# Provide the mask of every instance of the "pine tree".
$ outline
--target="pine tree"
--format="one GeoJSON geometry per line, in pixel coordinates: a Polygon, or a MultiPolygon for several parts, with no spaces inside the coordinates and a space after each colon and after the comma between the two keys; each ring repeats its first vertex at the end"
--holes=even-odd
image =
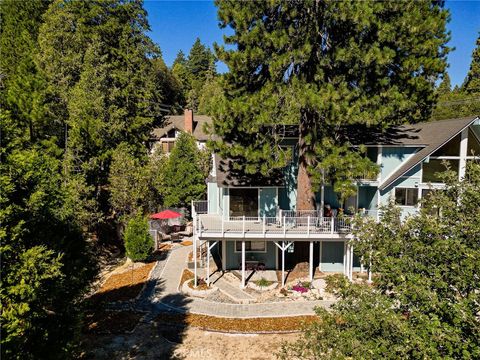
{"type": "Polygon", "coordinates": [[[197,147],[195,139],[193,136],[187,133],[182,133],[177,140],[174,148],[170,154],[166,165],[163,172],[163,183],[164,189],[163,193],[165,206],[170,207],[188,207],[192,200],[199,200],[204,194],[206,189],[206,185],[205,181],[206,177],[205,171],[202,165],[202,157],[200,151],[197,147]]]}
{"type": "Polygon", "coordinates": [[[449,76],[448,73],[445,73],[445,74],[442,81],[438,87],[437,89],[437,93],[441,96],[450,94],[452,90],[451,89],[451,81],[449,76]]]}
{"type": "Polygon", "coordinates": [[[179,64],[184,65],[186,65],[187,61],[185,55],[182,50],[179,50],[179,51],[176,56],[172,65],[172,68],[176,66],[175,65],[179,64]]]}
{"type": "Polygon", "coordinates": [[[480,93],[480,35],[476,41],[476,47],[472,54],[472,60],[469,71],[466,78],[464,83],[462,86],[463,90],[468,94],[475,93],[480,93]]]}
{"type": "MultiPolygon", "coordinates": [[[[222,26],[232,28],[234,34],[226,37],[226,43],[235,49],[216,48],[218,58],[228,65],[230,71],[225,75],[224,86],[226,99],[215,110],[214,132],[222,139],[210,145],[224,156],[236,159],[236,165],[248,173],[269,174],[271,170],[285,166],[288,160],[281,152],[281,138],[274,131],[266,131],[266,127],[282,124],[298,124],[300,136],[297,209],[314,207],[314,191],[309,176],[321,174],[323,159],[344,143],[342,132],[346,126],[354,125],[367,131],[384,129],[394,124],[424,120],[428,118],[435,100],[435,80],[445,71],[448,35],[445,29],[448,13],[433,2],[398,2],[350,1],[340,2],[318,1],[291,1],[240,3],[232,1],[217,1],[218,13],[222,26]]],[[[363,171],[363,155],[351,148],[351,162],[343,164],[354,176],[363,171]]],[[[335,169],[331,167],[326,181],[336,184],[335,169]]],[[[317,178],[316,183],[323,181],[317,178]]]]}
{"type": "Polygon", "coordinates": [[[39,35],[40,50],[38,61],[52,91],[50,110],[56,117],[65,121],[65,138],[61,145],[65,146],[67,179],[80,175],[91,190],[90,197],[94,198],[103,214],[107,215],[110,210],[106,188],[112,151],[124,141],[133,149],[135,156],[142,156],[146,150],[145,145],[152,129],[163,122],[161,105],[168,91],[165,87],[165,81],[171,80],[161,75],[161,52],[145,34],[149,29],[145,11],[140,2],[132,1],[109,0],[101,2],[68,2],[57,0],[49,8],[39,35]]]}

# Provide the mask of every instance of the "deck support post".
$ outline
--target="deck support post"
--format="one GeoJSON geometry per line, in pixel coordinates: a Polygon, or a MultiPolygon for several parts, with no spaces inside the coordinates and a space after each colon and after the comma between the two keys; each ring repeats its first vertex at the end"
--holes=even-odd
{"type": "Polygon", "coordinates": [[[353,279],[353,246],[349,244],[348,247],[348,261],[347,276],[350,281],[353,279]]]}
{"type": "Polygon", "coordinates": [[[322,271],[322,266],[321,268],[322,261],[323,241],[320,241],[319,244],[319,271],[322,271]]]}
{"type": "Polygon", "coordinates": [[[245,288],[246,277],[245,274],[245,240],[242,240],[242,251],[241,255],[242,259],[242,285],[241,283],[242,288],[245,288]]]}
{"type": "Polygon", "coordinates": [[[286,235],[286,218],[287,217],[283,216],[283,234],[285,238],[286,235]]]}
{"type": "Polygon", "coordinates": [[[265,238],[266,230],[266,221],[265,214],[263,214],[263,235],[265,238]]]}
{"type": "Polygon", "coordinates": [[[244,238],[245,234],[245,216],[243,216],[242,221],[242,235],[244,238]]]}
{"type": "Polygon", "coordinates": [[[222,215],[221,220],[221,228],[222,238],[224,235],[224,219],[222,215]]]}
{"type": "Polygon", "coordinates": [[[206,273],[206,279],[207,285],[210,285],[210,279],[209,275],[210,269],[210,248],[208,240],[207,243],[207,256],[206,273]]]}
{"type": "Polygon", "coordinates": [[[285,241],[282,241],[282,287],[286,286],[285,285],[285,241]]]}
{"type": "Polygon", "coordinates": [[[197,287],[198,283],[197,285],[197,236],[196,232],[194,232],[193,237],[193,252],[194,270],[194,287],[197,287]]]}
{"type": "Polygon", "coordinates": [[[309,246],[309,277],[310,281],[313,281],[314,274],[313,257],[314,242],[312,241],[310,241],[309,246]]]}
{"type": "Polygon", "coordinates": [[[282,240],[282,245],[278,245],[280,244],[276,241],[273,241],[276,246],[282,251],[282,287],[285,286],[285,250],[286,250],[294,243],[292,242],[288,242],[286,246],[284,240],[282,240]]]}

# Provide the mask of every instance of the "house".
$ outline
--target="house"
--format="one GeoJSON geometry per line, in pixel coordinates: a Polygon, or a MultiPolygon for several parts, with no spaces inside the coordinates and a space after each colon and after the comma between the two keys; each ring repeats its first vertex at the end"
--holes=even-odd
{"type": "Polygon", "coordinates": [[[340,204],[331,186],[324,186],[317,195],[317,211],[299,211],[295,210],[297,169],[296,157],[297,141],[295,129],[289,128],[284,129],[284,144],[294,150],[293,160],[285,169],[268,178],[240,174],[232,169],[231,160],[214,157],[215,165],[208,180],[208,198],[201,211],[200,203],[193,203],[192,210],[194,221],[194,243],[208,247],[207,264],[211,255],[222,270],[238,270],[241,274],[243,288],[246,283],[246,272],[251,268],[281,269],[283,282],[285,281],[285,271],[300,263],[308,263],[309,274],[312,279],[316,268],[323,272],[341,272],[351,278],[353,271],[359,271],[362,266],[347,241],[352,237],[350,218],[356,213],[379,218],[378,208],[393,199],[401,207],[403,215],[414,213],[418,208],[419,200],[434,189],[444,187],[437,173],[446,170],[441,162],[446,161],[461,180],[464,175],[466,163],[474,158],[473,154],[480,154],[480,120],[477,116],[394,127],[385,133],[356,133],[354,128],[348,130],[350,141],[354,146],[362,144],[367,147],[366,156],[379,165],[380,170],[376,178],[357,179],[357,194],[340,204]],[[340,217],[337,212],[341,207],[346,210],[340,217]],[[327,213],[324,208],[332,208],[327,213]]]}
{"type": "Polygon", "coordinates": [[[197,141],[197,144],[200,149],[204,148],[207,140],[208,140],[208,136],[204,131],[204,124],[211,121],[210,117],[203,115],[197,115],[194,117],[193,111],[189,109],[184,109],[184,115],[175,115],[167,116],[164,126],[160,128],[156,128],[152,131],[150,139],[150,148],[152,153],[158,151],[160,151],[165,154],[169,154],[173,148],[176,140],[182,131],[187,132],[193,135],[197,141]]]}

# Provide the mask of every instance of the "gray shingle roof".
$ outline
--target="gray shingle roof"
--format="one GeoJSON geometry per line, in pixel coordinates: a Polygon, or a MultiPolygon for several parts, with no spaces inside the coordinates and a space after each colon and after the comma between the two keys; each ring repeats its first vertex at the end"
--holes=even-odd
{"type": "Polygon", "coordinates": [[[384,143],[384,145],[402,146],[409,145],[417,145],[423,148],[407,160],[404,164],[380,184],[379,189],[383,190],[393,183],[393,182],[413,168],[428,156],[429,156],[471,124],[479,117],[476,116],[464,117],[466,118],[451,119],[410,125],[406,125],[399,127],[399,134],[404,134],[405,136],[399,143],[384,143]]]}

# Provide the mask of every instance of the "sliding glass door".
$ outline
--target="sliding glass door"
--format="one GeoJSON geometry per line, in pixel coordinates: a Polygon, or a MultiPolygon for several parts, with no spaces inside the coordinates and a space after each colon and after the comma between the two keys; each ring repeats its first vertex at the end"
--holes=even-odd
{"type": "Polygon", "coordinates": [[[239,216],[254,217],[258,217],[258,188],[240,188],[236,189],[230,188],[229,192],[230,196],[230,216],[236,217],[239,216]]]}

